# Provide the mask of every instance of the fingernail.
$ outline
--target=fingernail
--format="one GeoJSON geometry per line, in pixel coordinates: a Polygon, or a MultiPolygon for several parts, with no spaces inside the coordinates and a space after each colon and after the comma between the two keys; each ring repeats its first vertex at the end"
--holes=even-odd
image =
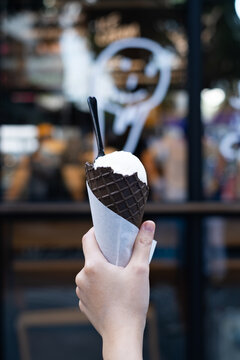
{"type": "Polygon", "coordinates": [[[155,225],[154,222],[150,221],[146,221],[143,225],[143,230],[151,233],[154,233],[155,229],[155,225]]]}

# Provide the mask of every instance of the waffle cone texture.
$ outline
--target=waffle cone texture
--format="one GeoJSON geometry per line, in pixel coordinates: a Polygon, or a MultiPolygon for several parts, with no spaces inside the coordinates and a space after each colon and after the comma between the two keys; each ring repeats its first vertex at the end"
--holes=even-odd
{"type": "Polygon", "coordinates": [[[114,173],[111,167],[101,167],[94,169],[93,165],[87,162],[85,166],[86,174],[86,178],[88,185],[93,193],[101,203],[102,203],[107,207],[139,228],[142,222],[144,212],[144,208],[147,201],[149,190],[148,186],[138,178],[137,173],[129,176],[124,176],[120,174],[114,173]]]}

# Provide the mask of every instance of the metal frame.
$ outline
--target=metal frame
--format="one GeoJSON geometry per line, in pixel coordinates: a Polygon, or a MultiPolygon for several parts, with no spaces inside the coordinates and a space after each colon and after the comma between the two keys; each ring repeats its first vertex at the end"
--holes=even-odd
{"type": "MultiPolygon", "coordinates": [[[[188,133],[188,201],[201,201],[203,198],[202,183],[202,126],[200,104],[201,80],[202,71],[201,62],[201,20],[202,0],[190,0],[188,3],[188,32],[189,46],[188,69],[189,110],[187,127],[188,133]]],[[[188,304],[187,325],[187,360],[203,360],[205,352],[204,349],[204,318],[203,297],[204,293],[203,280],[203,248],[202,225],[202,216],[195,214],[188,217],[187,225],[186,248],[186,287],[188,304]]]]}

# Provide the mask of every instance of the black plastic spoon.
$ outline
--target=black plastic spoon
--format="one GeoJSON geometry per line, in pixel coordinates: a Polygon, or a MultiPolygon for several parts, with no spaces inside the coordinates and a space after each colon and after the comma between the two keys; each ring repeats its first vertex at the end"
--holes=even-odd
{"type": "Polygon", "coordinates": [[[97,101],[95,97],[88,97],[88,99],[87,100],[91,115],[93,123],[94,129],[95,134],[97,142],[98,152],[97,158],[105,155],[104,150],[101,134],[100,129],[98,115],[97,105],[97,101]]]}

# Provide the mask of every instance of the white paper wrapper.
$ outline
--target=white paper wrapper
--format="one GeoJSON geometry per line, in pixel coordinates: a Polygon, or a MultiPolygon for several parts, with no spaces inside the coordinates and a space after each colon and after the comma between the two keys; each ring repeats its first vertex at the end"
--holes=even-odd
{"type": "MultiPolygon", "coordinates": [[[[101,203],[92,192],[87,183],[86,185],[88,193],[92,217],[96,238],[100,248],[106,259],[111,263],[115,265],[125,267],[128,263],[131,257],[133,245],[139,229],[134,225],[111,210],[101,203]]],[[[149,258],[150,263],[157,241],[153,240],[149,258]]]]}

